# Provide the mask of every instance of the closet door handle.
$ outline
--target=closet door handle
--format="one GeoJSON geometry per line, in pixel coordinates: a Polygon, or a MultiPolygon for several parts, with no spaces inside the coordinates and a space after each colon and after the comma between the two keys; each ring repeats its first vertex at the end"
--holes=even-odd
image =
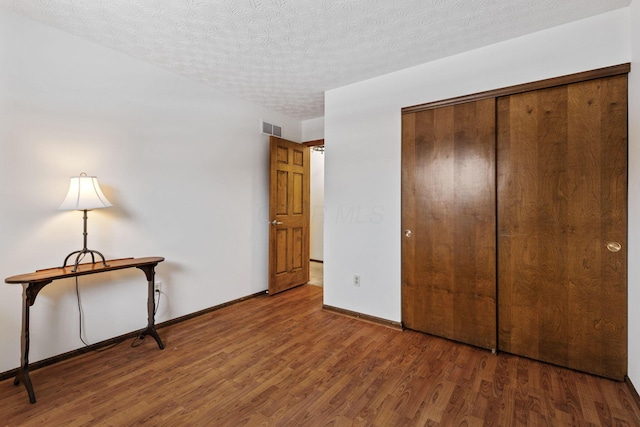
{"type": "Polygon", "coordinates": [[[617,252],[621,250],[622,246],[620,243],[616,242],[608,242],[606,245],[607,250],[608,250],[611,252],[617,252]]]}
{"type": "Polygon", "coordinates": [[[406,237],[411,237],[412,233],[411,230],[408,229],[404,231],[405,238],[406,237]]]}

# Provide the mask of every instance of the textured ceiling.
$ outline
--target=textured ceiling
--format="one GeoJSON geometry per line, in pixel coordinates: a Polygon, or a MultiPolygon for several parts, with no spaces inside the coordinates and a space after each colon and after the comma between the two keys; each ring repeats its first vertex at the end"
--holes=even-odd
{"type": "Polygon", "coordinates": [[[105,46],[295,118],[306,119],[325,115],[323,91],[376,76],[629,5],[629,0],[0,0],[0,6],[105,46]]]}

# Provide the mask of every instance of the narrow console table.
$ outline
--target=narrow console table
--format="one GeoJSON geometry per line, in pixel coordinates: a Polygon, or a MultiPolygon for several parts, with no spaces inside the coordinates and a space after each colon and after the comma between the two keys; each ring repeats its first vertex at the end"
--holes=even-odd
{"type": "Polygon", "coordinates": [[[52,268],[6,278],[4,283],[13,284],[22,284],[23,288],[21,347],[21,364],[13,384],[17,385],[22,381],[26,388],[31,404],[36,402],[34,390],[29,375],[29,310],[34,303],[37,295],[44,287],[55,280],[131,268],[137,268],[143,271],[148,283],[148,299],[147,303],[148,325],[140,336],[150,335],[155,339],[160,349],[165,348],[156,330],[154,317],[155,305],[154,285],[155,267],[158,263],[164,261],[164,257],[148,257],[144,258],[130,258],[111,260],[106,261],[106,266],[101,263],[88,263],[78,265],[77,271],[73,271],[74,266],[52,268]]]}

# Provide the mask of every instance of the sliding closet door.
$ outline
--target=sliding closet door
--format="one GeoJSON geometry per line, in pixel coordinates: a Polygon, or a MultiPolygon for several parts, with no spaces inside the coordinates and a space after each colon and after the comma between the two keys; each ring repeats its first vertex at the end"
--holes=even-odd
{"type": "Polygon", "coordinates": [[[626,372],[627,332],[626,242],[627,152],[627,75],[622,75],[499,98],[498,104],[498,242],[499,348],[504,351],[616,379],[622,379],[626,372]]]}
{"type": "Polygon", "coordinates": [[[403,115],[402,160],[402,300],[403,325],[408,328],[490,349],[496,349],[495,172],[495,99],[490,99],[403,115]]]}

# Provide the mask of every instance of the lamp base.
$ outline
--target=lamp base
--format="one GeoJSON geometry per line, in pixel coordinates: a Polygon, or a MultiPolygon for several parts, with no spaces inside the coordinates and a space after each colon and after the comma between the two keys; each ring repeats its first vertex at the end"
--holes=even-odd
{"type": "Polygon", "coordinates": [[[74,267],[72,272],[76,272],[80,261],[87,253],[91,254],[92,265],[96,263],[94,254],[96,254],[102,259],[103,267],[109,267],[106,263],[105,257],[99,252],[94,250],[90,250],[85,247],[81,250],[75,251],[69,254],[65,259],[62,268],[64,268],[67,266],[67,262],[73,255],[77,254],[75,258],[74,267]]]}

